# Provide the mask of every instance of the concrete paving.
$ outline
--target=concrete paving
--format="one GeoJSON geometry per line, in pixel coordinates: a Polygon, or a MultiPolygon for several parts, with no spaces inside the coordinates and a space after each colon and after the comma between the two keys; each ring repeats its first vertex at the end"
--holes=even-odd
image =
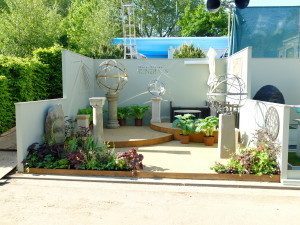
{"type": "Polygon", "coordinates": [[[17,149],[16,144],[16,129],[15,127],[10,130],[0,135],[0,150],[7,150],[12,151],[10,150],[15,150],[17,149]]]}
{"type": "Polygon", "coordinates": [[[92,182],[37,180],[29,180],[13,179],[4,184],[0,184],[0,211],[1,225],[54,224],[60,225],[87,224],[91,225],[96,224],[112,225],[116,224],[145,225],[155,225],[159,224],[168,225],[242,225],[279,225],[284,224],[299,225],[300,217],[299,211],[300,205],[300,192],[293,190],[272,190],[241,188],[195,187],[180,186],[119,184],[92,182]]]}
{"type": "Polygon", "coordinates": [[[16,167],[17,163],[17,155],[16,151],[0,151],[0,179],[2,178],[16,167]]]}
{"type": "Polygon", "coordinates": [[[155,131],[150,128],[151,127],[144,126],[138,127],[140,126],[121,126],[120,128],[116,129],[104,129],[104,135],[103,139],[106,141],[113,141],[111,142],[118,141],[127,141],[140,140],[144,140],[158,138],[168,136],[167,134],[155,131]]]}
{"type": "MultiPolygon", "coordinates": [[[[144,170],[147,171],[172,172],[185,173],[215,173],[210,168],[217,161],[224,162],[227,160],[221,160],[218,155],[217,148],[217,144],[211,147],[208,147],[201,143],[182,144],[178,141],[173,141],[157,145],[140,147],[139,147],[137,151],[145,156],[143,162],[145,166],[144,170]]],[[[128,148],[119,148],[115,151],[123,151],[128,150],[128,148]]]]}

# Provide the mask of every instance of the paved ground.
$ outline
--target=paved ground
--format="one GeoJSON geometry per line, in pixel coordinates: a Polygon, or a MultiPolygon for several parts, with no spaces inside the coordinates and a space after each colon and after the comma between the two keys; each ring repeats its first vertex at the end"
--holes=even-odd
{"type": "Polygon", "coordinates": [[[0,150],[16,150],[16,131],[15,127],[10,130],[0,135],[0,150]]]}
{"type": "MultiPolygon", "coordinates": [[[[144,155],[143,163],[146,171],[172,172],[193,173],[215,173],[209,168],[217,161],[227,161],[219,159],[217,148],[217,143],[212,147],[208,147],[201,143],[191,143],[186,145],[182,144],[178,141],[173,141],[157,145],[140,147],[139,146],[138,152],[144,155]]],[[[129,148],[124,148],[122,149],[116,149],[116,151],[123,151],[129,148]]]]}
{"type": "Polygon", "coordinates": [[[121,126],[120,128],[116,129],[104,129],[104,134],[103,139],[106,141],[113,141],[111,142],[118,141],[125,141],[144,140],[158,138],[169,136],[169,134],[164,133],[155,131],[150,128],[151,127],[145,126],[140,126],[142,127],[134,126],[121,126]]]}
{"type": "Polygon", "coordinates": [[[116,184],[91,182],[32,180],[19,180],[15,179],[6,184],[0,186],[0,225],[53,224],[57,225],[94,224],[115,225],[119,224],[138,225],[155,225],[159,224],[166,225],[238,225],[279,225],[284,224],[299,225],[300,217],[300,192],[291,190],[274,190],[198,187],[151,185],[133,184],[116,184]]]}
{"type": "Polygon", "coordinates": [[[14,169],[14,168],[17,164],[17,152],[15,151],[1,151],[0,149],[0,179],[10,172],[10,171],[14,169]]]}

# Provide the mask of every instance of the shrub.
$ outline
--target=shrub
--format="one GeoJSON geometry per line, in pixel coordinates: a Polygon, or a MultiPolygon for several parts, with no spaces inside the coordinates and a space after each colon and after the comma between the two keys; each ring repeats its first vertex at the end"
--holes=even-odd
{"type": "Polygon", "coordinates": [[[204,52],[199,48],[198,48],[193,45],[184,44],[178,49],[176,49],[173,55],[173,58],[205,58],[206,56],[204,52]]]}
{"type": "Polygon", "coordinates": [[[2,108],[1,116],[0,133],[5,131],[14,125],[14,103],[17,102],[38,100],[62,97],[62,85],[61,62],[61,49],[58,45],[48,49],[39,49],[34,52],[34,58],[23,58],[0,55],[0,74],[6,77],[5,81],[1,80],[1,92],[2,97],[1,104],[5,100],[5,105],[6,109],[2,108]],[[3,112],[7,112],[4,116],[3,112]]]}
{"type": "Polygon", "coordinates": [[[277,160],[277,156],[279,145],[275,142],[270,139],[267,134],[265,130],[257,130],[255,138],[256,147],[249,147],[242,149],[235,155],[230,158],[227,164],[216,163],[211,169],[212,169],[218,173],[248,174],[265,175],[270,175],[279,174],[280,172],[279,166],[277,160]]]}
{"type": "Polygon", "coordinates": [[[131,169],[132,170],[138,170],[143,169],[143,165],[142,162],[143,158],[144,158],[142,154],[138,154],[136,148],[133,148],[125,152],[121,153],[118,154],[117,159],[118,161],[125,162],[125,165],[131,169]]]}
{"type": "Polygon", "coordinates": [[[65,169],[67,168],[74,169],[103,170],[135,170],[143,168],[142,159],[143,161],[143,155],[137,153],[137,149],[132,149],[124,153],[116,154],[113,149],[111,149],[107,143],[97,143],[92,136],[89,135],[88,132],[82,133],[69,132],[75,135],[68,136],[64,144],[60,145],[53,145],[45,144],[39,145],[35,143],[28,147],[28,154],[24,163],[27,168],[33,167],[40,168],[48,168],[53,169],[58,168],[65,169]]]}
{"type": "Polygon", "coordinates": [[[47,98],[53,99],[54,98],[61,98],[63,94],[62,93],[62,57],[61,50],[62,52],[62,47],[58,45],[48,48],[42,48],[36,49],[33,53],[34,58],[45,66],[46,66],[47,78],[47,83],[49,84],[48,89],[48,94],[47,98]]]}
{"type": "Polygon", "coordinates": [[[0,111],[0,133],[2,133],[4,132],[13,126],[14,122],[14,106],[12,101],[11,96],[9,89],[8,79],[4,76],[0,76],[0,106],[1,104],[0,111]]]}

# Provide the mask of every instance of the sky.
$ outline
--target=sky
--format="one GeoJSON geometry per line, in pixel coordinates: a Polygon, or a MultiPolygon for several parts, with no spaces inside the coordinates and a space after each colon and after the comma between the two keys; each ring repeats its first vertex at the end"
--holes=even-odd
{"type": "Polygon", "coordinates": [[[300,6],[300,0],[250,0],[250,2],[249,6],[300,6]]]}

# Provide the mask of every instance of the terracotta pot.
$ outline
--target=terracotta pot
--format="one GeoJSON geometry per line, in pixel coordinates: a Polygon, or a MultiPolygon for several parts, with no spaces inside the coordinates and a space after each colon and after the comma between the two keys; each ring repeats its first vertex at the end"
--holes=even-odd
{"type": "Polygon", "coordinates": [[[213,146],[214,144],[214,136],[204,136],[204,144],[207,146],[213,146]]]}
{"type": "Polygon", "coordinates": [[[190,139],[189,135],[181,135],[180,138],[180,142],[183,144],[189,144],[190,139]]]}
{"type": "Polygon", "coordinates": [[[192,142],[203,143],[203,138],[204,136],[202,132],[198,133],[194,133],[190,135],[190,141],[192,142]]]}
{"type": "Polygon", "coordinates": [[[214,139],[214,143],[218,143],[218,131],[214,131],[213,133],[214,139]]]}
{"type": "Polygon", "coordinates": [[[118,119],[119,125],[122,126],[126,126],[126,119],[118,119]]]}
{"type": "Polygon", "coordinates": [[[141,119],[135,119],[135,126],[142,126],[143,124],[143,120],[141,119]]]}

